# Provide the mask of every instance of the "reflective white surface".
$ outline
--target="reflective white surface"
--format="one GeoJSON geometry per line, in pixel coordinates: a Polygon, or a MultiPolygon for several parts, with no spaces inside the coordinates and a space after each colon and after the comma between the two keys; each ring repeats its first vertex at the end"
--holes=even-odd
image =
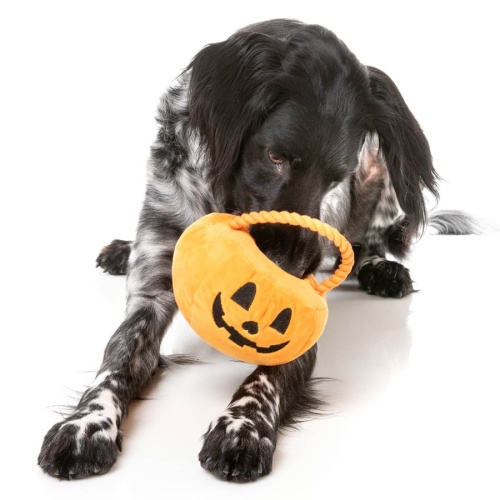
{"type": "Polygon", "coordinates": [[[211,498],[307,498],[424,500],[462,499],[500,499],[500,417],[499,400],[500,362],[498,233],[464,237],[425,236],[407,263],[419,292],[399,301],[370,297],[348,283],[329,295],[330,319],[321,341],[316,376],[329,378],[318,385],[328,403],[328,415],[309,421],[280,437],[271,475],[251,485],[222,484],[199,467],[197,456],[207,424],[224,409],[235,389],[252,367],[215,354],[177,318],[162,351],[196,352],[207,364],[180,368],[162,376],[145,394],[148,399],[133,404],[124,428],[124,451],[108,475],[80,481],[60,482],[43,474],[35,462],[44,434],[58,418],[53,409],[76,402],[77,393],[92,381],[107,341],[124,316],[125,279],[106,276],[92,267],[99,248],[114,238],[132,238],[144,189],[144,165],[156,128],[153,118],[159,94],[204,44],[222,39],[245,24],[280,15],[321,23],[337,32],[363,62],[380,67],[393,77],[429,138],[438,172],[447,180],[441,183],[442,207],[463,209],[500,222],[498,195],[499,156],[495,151],[498,140],[498,25],[492,2],[441,4],[421,1],[415,8],[396,2],[301,2],[252,2],[252,8],[230,9],[207,1],[199,5],[164,2],[85,2],[85,7],[50,0],[2,4],[0,38],[2,47],[0,180],[1,246],[1,324],[0,485],[2,498],[64,499],[211,498]]]}
{"type": "MultiPolygon", "coordinates": [[[[364,499],[375,495],[393,499],[498,498],[498,450],[500,445],[498,396],[500,333],[498,326],[496,283],[500,280],[498,268],[470,270],[471,260],[463,261],[461,255],[473,255],[500,245],[500,234],[467,237],[425,236],[409,263],[419,292],[403,299],[383,299],[366,295],[353,284],[346,284],[329,296],[330,316],[326,331],[321,338],[316,376],[329,378],[318,385],[328,403],[326,415],[300,425],[300,430],[288,431],[279,439],[272,475],[249,485],[224,484],[199,468],[197,456],[207,424],[224,409],[237,385],[254,367],[228,359],[212,350],[190,331],[180,316],[163,345],[163,352],[193,352],[208,363],[198,366],[182,367],[161,376],[145,394],[146,400],[134,403],[124,427],[124,450],[110,474],[81,481],[60,482],[43,474],[36,466],[36,457],[44,432],[58,419],[49,406],[74,402],[73,391],[91,382],[94,374],[87,370],[97,367],[106,339],[104,326],[89,330],[84,341],[67,333],[62,320],[55,317],[55,331],[46,331],[51,312],[27,314],[23,322],[34,335],[28,342],[20,338],[9,341],[28,365],[20,364],[11,349],[4,360],[12,376],[4,379],[7,404],[2,412],[7,423],[3,441],[9,452],[3,467],[8,482],[28,497],[53,499],[126,498],[178,491],[190,499],[202,494],[211,498],[251,498],[259,493],[270,497],[288,492],[295,498],[334,493],[337,498],[364,499]]],[[[91,279],[82,277],[78,292],[73,288],[70,297],[61,301],[76,312],[86,299],[90,307],[117,319],[120,313],[117,296],[123,295],[124,279],[101,276],[97,270],[91,279]],[[70,306],[75,297],[80,304],[70,306]]],[[[52,296],[60,292],[60,279],[45,283],[44,290],[52,296]]],[[[93,321],[83,317],[75,328],[81,336],[93,321]]]]}

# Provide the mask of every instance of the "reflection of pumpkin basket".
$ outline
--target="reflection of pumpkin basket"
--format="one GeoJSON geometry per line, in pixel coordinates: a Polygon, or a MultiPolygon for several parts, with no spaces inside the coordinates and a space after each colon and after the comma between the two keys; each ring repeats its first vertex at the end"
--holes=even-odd
{"type": "Polygon", "coordinates": [[[292,361],[314,345],[323,332],[328,316],[326,292],[338,286],[348,275],[354,262],[352,247],[339,232],[321,221],[294,213],[262,211],[236,216],[228,214],[214,213],[201,218],[186,229],[179,239],[174,252],[172,271],[173,288],[177,304],[190,325],[200,336],[219,351],[246,362],[267,365],[275,365],[292,361]],[[249,226],[264,223],[279,223],[300,226],[314,231],[332,241],[340,250],[341,262],[334,274],[319,284],[313,275],[301,280],[281,269],[261,252],[249,232],[249,226]]]}
{"type": "Polygon", "coordinates": [[[341,262],[337,269],[331,276],[315,286],[316,291],[320,293],[324,293],[331,290],[341,284],[349,274],[354,264],[354,254],[350,243],[338,231],[327,224],[317,219],[295,213],[291,213],[286,211],[261,211],[259,212],[252,212],[238,216],[228,222],[231,228],[236,229],[248,229],[250,225],[265,223],[279,223],[302,227],[314,231],[333,242],[335,246],[339,249],[341,256],[341,262]]]}

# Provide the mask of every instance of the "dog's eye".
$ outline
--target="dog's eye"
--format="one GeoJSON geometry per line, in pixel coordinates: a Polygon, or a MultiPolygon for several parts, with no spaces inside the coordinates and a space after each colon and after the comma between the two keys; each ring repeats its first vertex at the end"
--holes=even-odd
{"type": "Polygon", "coordinates": [[[268,152],[268,156],[271,162],[277,165],[279,165],[283,163],[283,158],[269,150],[268,152]]]}
{"type": "Polygon", "coordinates": [[[284,175],[285,172],[288,167],[288,163],[286,159],[285,159],[281,156],[269,150],[268,153],[268,157],[269,159],[272,163],[276,171],[280,176],[284,175]]]}

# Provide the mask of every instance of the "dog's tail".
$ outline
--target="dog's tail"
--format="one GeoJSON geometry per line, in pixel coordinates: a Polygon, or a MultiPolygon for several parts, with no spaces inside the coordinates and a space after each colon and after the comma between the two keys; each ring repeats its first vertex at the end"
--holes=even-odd
{"type": "Polygon", "coordinates": [[[428,226],[436,231],[434,234],[449,235],[461,235],[480,234],[484,232],[486,228],[484,223],[476,218],[465,212],[457,210],[440,210],[430,214],[428,221],[428,226]]]}

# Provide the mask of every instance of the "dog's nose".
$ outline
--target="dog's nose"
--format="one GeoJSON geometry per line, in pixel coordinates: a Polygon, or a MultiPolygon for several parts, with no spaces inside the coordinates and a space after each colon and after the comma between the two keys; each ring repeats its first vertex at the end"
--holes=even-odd
{"type": "Polygon", "coordinates": [[[247,321],[242,324],[243,329],[245,329],[248,333],[253,335],[254,334],[258,333],[258,323],[253,321],[247,321]]]}

